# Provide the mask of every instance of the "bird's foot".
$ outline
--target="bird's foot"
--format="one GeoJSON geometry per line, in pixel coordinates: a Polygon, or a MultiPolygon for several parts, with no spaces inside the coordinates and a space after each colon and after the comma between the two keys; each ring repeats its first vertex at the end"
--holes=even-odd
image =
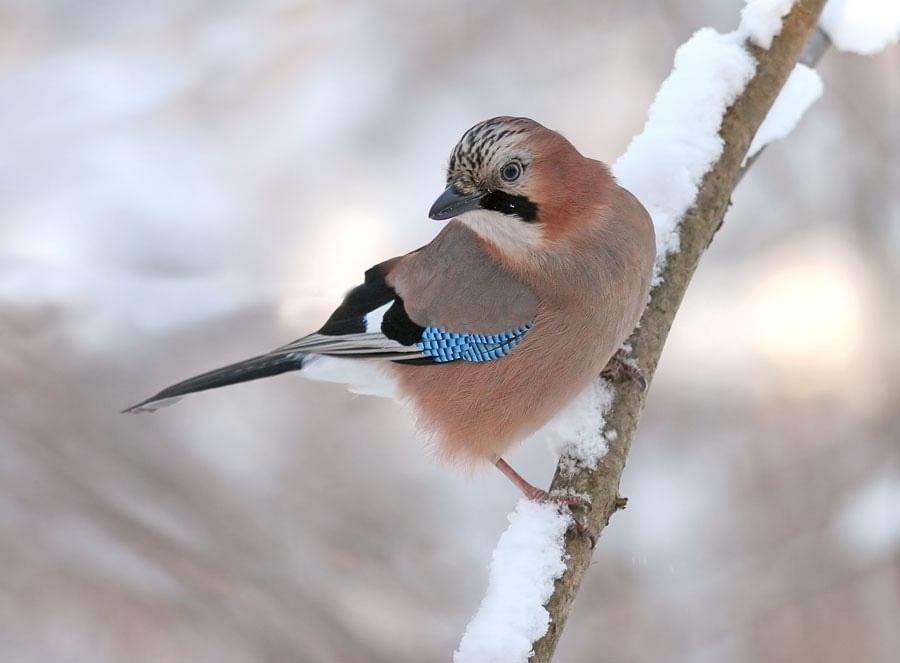
{"type": "Polygon", "coordinates": [[[592,550],[596,547],[597,539],[597,535],[590,527],[583,518],[577,517],[573,513],[571,525],[568,528],[578,536],[586,537],[589,542],[592,550]]]}
{"type": "Polygon", "coordinates": [[[532,491],[526,491],[526,498],[541,503],[552,503],[562,507],[569,507],[571,519],[569,529],[577,535],[587,537],[593,550],[596,544],[597,537],[586,521],[585,515],[579,511],[586,513],[591,511],[591,501],[581,495],[555,495],[531,485],[532,491]]]}
{"type": "Polygon", "coordinates": [[[626,379],[634,381],[644,392],[647,388],[647,383],[636,363],[629,357],[627,352],[620,348],[610,359],[607,365],[601,372],[601,376],[614,382],[620,382],[626,379]]]}
{"type": "Polygon", "coordinates": [[[552,494],[545,490],[541,489],[529,484],[527,488],[523,488],[526,497],[533,501],[541,503],[553,503],[566,506],[580,508],[590,512],[592,503],[586,498],[579,495],[564,495],[552,494]]]}
{"type": "Polygon", "coordinates": [[[520,489],[527,499],[541,503],[553,503],[561,507],[569,507],[572,519],[569,529],[581,536],[586,536],[590,541],[592,549],[596,543],[596,535],[587,524],[581,512],[590,512],[592,503],[586,498],[579,495],[564,495],[552,494],[531,484],[520,475],[505,461],[500,457],[495,462],[496,467],[502,472],[520,489]]]}

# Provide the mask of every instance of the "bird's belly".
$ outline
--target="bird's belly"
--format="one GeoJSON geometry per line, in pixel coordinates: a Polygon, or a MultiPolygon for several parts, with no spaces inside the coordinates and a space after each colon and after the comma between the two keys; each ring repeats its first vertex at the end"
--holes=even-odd
{"type": "Polygon", "coordinates": [[[600,372],[618,345],[589,337],[573,336],[569,327],[537,324],[508,356],[493,361],[477,363],[460,361],[439,365],[393,365],[401,396],[409,400],[415,408],[421,428],[435,436],[441,455],[450,461],[468,464],[494,459],[548,422],[590,383],[600,372]]]}
{"type": "Polygon", "coordinates": [[[376,360],[352,359],[318,355],[309,355],[300,373],[302,377],[316,381],[333,382],[346,385],[351,392],[359,394],[391,398],[398,398],[398,381],[385,362],[376,360]]]}

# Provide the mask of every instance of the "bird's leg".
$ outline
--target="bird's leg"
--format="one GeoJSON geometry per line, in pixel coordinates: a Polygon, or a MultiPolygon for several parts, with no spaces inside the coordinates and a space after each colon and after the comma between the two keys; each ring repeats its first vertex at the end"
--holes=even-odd
{"type": "Polygon", "coordinates": [[[544,490],[527,482],[524,477],[513,469],[506,461],[501,458],[497,458],[494,462],[498,469],[524,493],[527,498],[536,502],[555,502],[559,504],[564,504],[568,506],[579,506],[586,509],[591,509],[591,503],[578,495],[552,495],[544,490]]]}
{"type": "MultiPolygon", "coordinates": [[[[590,501],[579,495],[552,495],[546,491],[531,484],[517,472],[502,458],[498,457],[494,465],[521,490],[529,500],[544,503],[549,502],[570,507],[577,507],[589,511],[591,507],[590,501]]],[[[578,514],[573,513],[571,527],[577,534],[587,536],[591,543],[592,549],[596,542],[596,535],[578,514]]]]}
{"type": "Polygon", "coordinates": [[[619,382],[624,379],[628,379],[632,380],[641,387],[642,391],[647,389],[647,383],[640,370],[625,350],[620,348],[614,354],[610,359],[606,366],[601,372],[601,376],[615,382],[619,382]]]}
{"type": "Polygon", "coordinates": [[[590,510],[590,502],[581,496],[573,495],[552,495],[546,491],[535,486],[530,483],[525,479],[504,460],[499,457],[495,462],[495,466],[521,490],[528,499],[539,502],[553,502],[570,506],[576,506],[590,510]]]}

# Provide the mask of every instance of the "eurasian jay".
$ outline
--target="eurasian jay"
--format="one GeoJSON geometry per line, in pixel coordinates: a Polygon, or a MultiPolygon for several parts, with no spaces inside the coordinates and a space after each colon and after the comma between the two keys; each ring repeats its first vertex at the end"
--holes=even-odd
{"type": "Polygon", "coordinates": [[[428,212],[431,219],[450,220],[426,247],[372,266],[318,331],[264,354],[185,380],[126,410],[132,412],[150,411],[190,393],[294,371],[315,379],[337,379],[353,385],[365,370],[390,379],[396,395],[412,404],[422,429],[433,435],[444,458],[469,464],[486,461],[496,464],[531,499],[548,500],[548,494],[528,483],[500,457],[509,448],[541,427],[603,371],[638,321],[647,300],[655,256],[654,230],[649,215],[636,198],[615,182],[605,163],[583,157],[566,138],[528,118],[496,117],[469,128],[452,152],[447,169],[447,187],[428,212]]]}

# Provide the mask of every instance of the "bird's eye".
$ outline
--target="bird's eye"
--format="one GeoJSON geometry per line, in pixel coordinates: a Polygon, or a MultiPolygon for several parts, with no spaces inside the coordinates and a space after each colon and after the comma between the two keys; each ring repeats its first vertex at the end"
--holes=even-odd
{"type": "Polygon", "coordinates": [[[504,181],[513,182],[517,180],[522,175],[522,168],[521,164],[515,161],[511,161],[503,166],[500,172],[501,177],[504,181]]]}

